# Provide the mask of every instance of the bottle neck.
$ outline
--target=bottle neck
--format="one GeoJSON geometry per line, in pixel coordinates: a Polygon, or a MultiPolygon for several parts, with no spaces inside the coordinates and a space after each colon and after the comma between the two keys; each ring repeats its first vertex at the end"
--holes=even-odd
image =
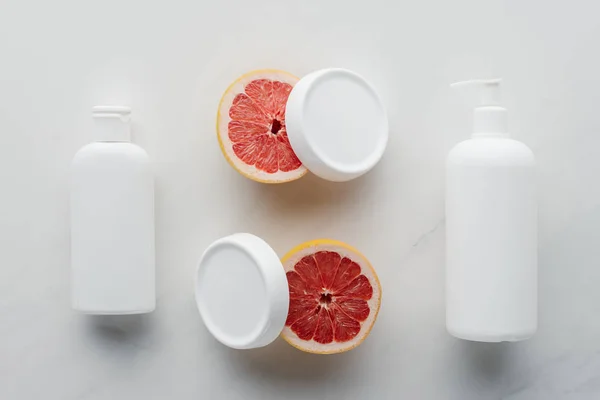
{"type": "Polygon", "coordinates": [[[475,108],[473,118],[473,137],[509,137],[508,130],[508,113],[505,108],[497,106],[484,106],[475,108]]]}
{"type": "Polygon", "coordinates": [[[130,142],[131,138],[130,129],[129,118],[128,116],[114,115],[96,115],[94,118],[94,139],[98,142],[130,142]]]}

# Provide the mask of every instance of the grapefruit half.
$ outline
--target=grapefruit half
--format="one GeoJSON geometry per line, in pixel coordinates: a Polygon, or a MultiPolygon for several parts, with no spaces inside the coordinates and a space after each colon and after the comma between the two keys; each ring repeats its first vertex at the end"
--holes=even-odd
{"type": "Polygon", "coordinates": [[[306,352],[321,354],[339,353],[352,349],[361,344],[368,335],[376,320],[380,306],[382,290],[377,275],[368,260],[354,248],[342,242],[325,239],[306,242],[290,251],[282,260],[288,281],[290,299],[289,310],[282,337],[293,346],[306,352]]]}
{"type": "Polygon", "coordinates": [[[245,74],[230,85],[220,101],[217,118],[217,135],[222,152],[231,166],[247,178],[264,183],[281,183],[295,180],[305,175],[307,171],[292,149],[288,138],[285,121],[285,110],[288,97],[298,78],[284,71],[272,70],[258,70],[245,74]]]}

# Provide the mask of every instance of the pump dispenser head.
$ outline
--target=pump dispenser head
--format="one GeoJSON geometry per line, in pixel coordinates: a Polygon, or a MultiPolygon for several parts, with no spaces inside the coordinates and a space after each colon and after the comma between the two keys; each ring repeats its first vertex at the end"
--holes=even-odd
{"type": "Polygon", "coordinates": [[[501,79],[479,79],[474,80],[458,82],[451,85],[452,88],[472,88],[477,91],[477,95],[472,97],[477,99],[477,105],[474,110],[473,121],[473,136],[508,136],[508,117],[506,108],[500,106],[500,87],[501,79]]]}
{"type": "Polygon", "coordinates": [[[130,142],[130,126],[131,108],[124,106],[94,106],[92,109],[92,115],[94,118],[95,125],[94,132],[94,139],[99,142],[130,142]]]}

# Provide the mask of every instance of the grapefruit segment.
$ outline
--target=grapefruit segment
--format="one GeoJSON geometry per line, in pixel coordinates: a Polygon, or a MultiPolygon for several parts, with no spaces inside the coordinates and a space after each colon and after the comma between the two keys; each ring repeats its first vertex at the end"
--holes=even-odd
{"type": "Polygon", "coordinates": [[[298,274],[306,283],[308,287],[318,292],[322,286],[322,282],[319,270],[316,263],[315,257],[312,255],[307,255],[300,260],[295,267],[295,270],[298,274]]]}
{"type": "Polygon", "coordinates": [[[368,335],[377,317],[381,299],[381,287],[376,274],[367,259],[355,249],[341,242],[323,239],[305,243],[288,253],[282,260],[288,281],[290,300],[288,317],[282,335],[284,339],[294,346],[304,351],[322,354],[328,354],[346,351],[358,346],[368,335]]]}
{"type": "Polygon", "coordinates": [[[305,175],[307,171],[294,152],[290,144],[285,123],[285,110],[288,97],[298,78],[281,71],[263,70],[248,73],[237,80],[228,88],[220,102],[217,120],[217,134],[221,150],[230,164],[244,176],[257,181],[267,183],[279,183],[295,180],[305,175]]]}
{"type": "Polygon", "coordinates": [[[283,128],[276,137],[279,142],[278,161],[279,169],[284,172],[288,172],[296,170],[298,167],[299,161],[296,156],[291,147],[286,131],[283,128]]]}
{"type": "Polygon", "coordinates": [[[284,121],[285,115],[285,109],[288,98],[293,86],[287,83],[278,81],[273,81],[273,101],[271,110],[275,118],[283,119],[284,121]]]}
{"type": "Polygon", "coordinates": [[[334,337],[336,341],[341,342],[346,342],[350,341],[356,337],[360,331],[361,325],[359,322],[349,316],[341,310],[337,304],[331,307],[331,313],[333,317],[334,329],[334,337]]]}
{"type": "Polygon", "coordinates": [[[233,143],[246,143],[250,140],[255,137],[259,137],[266,134],[268,131],[268,127],[263,124],[247,121],[231,121],[228,125],[228,131],[229,137],[233,143]]]}
{"type": "Polygon", "coordinates": [[[319,268],[321,274],[323,287],[331,288],[332,286],[333,280],[342,259],[338,252],[324,251],[320,251],[315,254],[315,260],[319,268]]]}
{"type": "Polygon", "coordinates": [[[276,140],[273,136],[266,135],[259,136],[258,142],[260,147],[260,152],[257,160],[254,165],[260,170],[264,171],[268,173],[273,173],[277,172],[278,168],[278,157],[277,153],[276,140]]]}
{"type": "Polygon", "coordinates": [[[268,117],[264,111],[260,109],[258,105],[247,95],[244,93],[240,93],[234,98],[233,103],[229,111],[230,118],[235,121],[247,121],[267,125],[269,121],[268,117]]]}
{"type": "Polygon", "coordinates": [[[365,275],[360,275],[351,281],[349,285],[341,289],[335,291],[334,294],[346,297],[368,300],[372,297],[373,292],[373,288],[368,279],[365,275]]]}
{"type": "Polygon", "coordinates": [[[333,325],[329,311],[325,308],[321,306],[319,313],[319,318],[315,332],[313,338],[315,342],[323,344],[331,343],[334,338],[333,325]]]}
{"type": "Polygon", "coordinates": [[[232,148],[236,156],[240,159],[249,164],[254,164],[258,161],[260,153],[262,150],[262,136],[257,136],[241,142],[233,144],[232,148]]]}
{"type": "Polygon", "coordinates": [[[342,297],[338,297],[336,304],[345,314],[354,319],[360,322],[366,320],[370,312],[370,309],[367,302],[365,300],[349,298],[342,297]]]}
{"type": "Polygon", "coordinates": [[[245,88],[245,92],[254,102],[256,104],[261,107],[265,116],[269,114],[274,109],[273,104],[273,81],[266,79],[257,79],[248,83],[245,88]]]}
{"type": "Polygon", "coordinates": [[[331,288],[333,292],[339,292],[343,288],[349,284],[353,279],[360,275],[361,269],[359,265],[348,258],[344,257],[346,258],[342,259],[338,268],[333,282],[331,288]]]}
{"type": "Polygon", "coordinates": [[[287,320],[286,321],[286,325],[291,325],[297,321],[301,318],[313,313],[317,312],[318,304],[310,297],[305,297],[295,297],[290,299],[290,302],[287,320]]]}
{"type": "Polygon", "coordinates": [[[298,273],[294,271],[291,271],[286,274],[288,282],[290,298],[302,298],[306,296],[314,297],[319,292],[311,287],[307,285],[305,281],[302,279],[298,273]]]}
{"type": "Polygon", "coordinates": [[[315,308],[314,310],[298,319],[291,325],[291,329],[298,337],[303,340],[311,340],[313,337],[319,321],[319,308],[315,308]]]}

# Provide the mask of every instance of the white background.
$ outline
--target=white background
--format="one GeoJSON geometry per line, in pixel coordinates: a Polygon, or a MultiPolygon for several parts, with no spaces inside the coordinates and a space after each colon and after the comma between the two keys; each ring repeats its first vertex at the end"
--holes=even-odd
{"type": "Polygon", "coordinates": [[[0,400],[143,399],[380,399],[532,400],[600,398],[600,246],[597,230],[600,225],[600,131],[600,52],[600,3],[593,1],[370,0],[138,1],[0,1],[0,400]],[[511,133],[534,149],[539,161],[540,215],[540,327],[536,338],[519,344],[479,344],[455,340],[445,333],[443,292],[444,238],[443,184],[445,154],[454,143],[469,136],[470,110],[448,84],[459,79],[503,76],[505,105],[511,110],[511,133]],[[328,236],[354,244],[370,258],[381,278],[384,292],[381,313],[370,337],[360,348],[340,356],[306,355],[279,341],[264,349],[240,352],[224,348],[208,335],[199,318],[193,300],[192,279],[196,261],[205,247],[217,237],[244,230],[263,237],[281,254],[305,240],[328,236]],[[219,152],[214,128],[217,103],[226,86],[240,74],[256,68],[281,68],[300,76],[330,65],[357,70],[377,87],[389,110],[391,135],[386,156],[373,172],[351,183],[331,184],[309,176],[297,182],[274,187],[253,183],[234,172],[219,152]],[[133,107],[135,141],[145,148],[156,163],[158,309],[143,317],[85,317],[71,312],[69,300],[68,172],[70,160],[79,147],[90,141],[90,107],[96,103],[128,104],[133,107]]]}

